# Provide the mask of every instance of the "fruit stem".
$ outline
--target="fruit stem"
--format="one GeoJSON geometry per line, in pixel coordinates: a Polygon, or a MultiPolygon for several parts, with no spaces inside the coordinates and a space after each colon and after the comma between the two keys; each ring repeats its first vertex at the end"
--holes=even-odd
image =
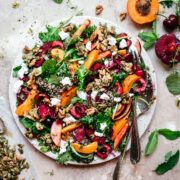
{"type": "Polygon", "coordinates": [[[168,17],[164,15],[157,12],[156,14],[165,18],[168,19],[168,17]]]}

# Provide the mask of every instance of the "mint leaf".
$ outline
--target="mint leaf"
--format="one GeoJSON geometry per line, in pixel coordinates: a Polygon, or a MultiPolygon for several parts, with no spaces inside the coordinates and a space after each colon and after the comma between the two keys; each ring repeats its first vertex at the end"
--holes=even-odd
{"type": "Polygon", "coordinates": [[[155,149],[157,145],[158,141],[158,131],[156,130],[152,132],[149,137],[149,140],[146,146],[145,150],[145,154],[148,155],[152,153],[155,149]]]}
{"type": "Polygon", "coordinates": [[[42,73],[48,72],[50,74],[54,74],[56,71],[56,61],[54,58],[53,60],[52,59],[45,61],[42,65],[42,73]]]}
{"type": "Polygon", "coordinates": [[[171,94],[176,95],[180,94],[180,75],[176,72],[177,73],[170,74],[166,79],[166,84],[170,93],[173,93],[171,94]]]}
{"type": "Polygon", "coordinates": [[[13,67],[13,77],[17,77],[18,73],[18,72],[22,67],[20,64],[18,67],[17,65],[14,69],[13,67]]]}
{"type": "Polygon", "coordinates": [[[173,1],[171,0],[164,0],[159,2],[161,3],[161,4],[169,8],[173,5],[173,1]]]}
{"type": "Polygon", "coordinates": [[[162,135],[168,139],[170,140],[174,140],[180,137],[180,131],[172,131],[168,129],[160,129],[159,128],[158,133],[162,135]]]}
{"type": "Polygon", "coordinates": [[[45,152],[49,151],[47,150],[49,149],[45,146],[44,146],[40,148],[40,151],[45,152]]]}
{"type": "Polygon", "coordinates": [[[62,0],[53,0],[57,3],[62,3],[62,0]]]}
{"type": "Polygon", "coordinates": [[[165,156],[165,161],[167,162],[170,158],[172,155],[172,151],[168,152],[165,156]]]}
{"type": "Polygon", "coordinates": [[[140,38],[144,41],[145,41],[144,45],[143,46],[145,50],[146,50],[153,45],[156,41],[157,39],[158,41],[159,37],[157,33],[156,22],[156,20],[155,20],[152,25],[153,32],[149,31],[140,33],[138,34],[140,38]]]}
{"type": "MultiPolygon", "coordinates": [[[[158,174],[161,175],[165,173],[169,170],[171,169],[178,163],[179,159],[179,150],[173,155],[171,155],[171,157],[168,157],[168,161],[166,161],[163,163],[159,165],[158,166],[154,171],[158,174]]],[[[167,159],[167,155],[167,153],[165,158],[167,159]]],[[[169,156],[169,153],[168,155],[169,156]]]]}

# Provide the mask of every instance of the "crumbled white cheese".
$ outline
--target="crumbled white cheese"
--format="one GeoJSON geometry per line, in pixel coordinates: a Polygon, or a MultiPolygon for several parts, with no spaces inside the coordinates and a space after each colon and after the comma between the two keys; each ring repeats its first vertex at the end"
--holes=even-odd
{"type": "Polygon", "coordinates": [[[113,46],[114,45],[116,44],[116,39],[114,37],[110,37],[109,39],[108,37],[108,41],[109,45],[113,46]]]}
{"type": "Polygon", "coordinates": [[[117,53],[117,51],[113,51],[112,54],[112,56],[115,56],[117,53]]]}
{"type": "Polygon", "coordinates": [[[122,100],[121,97],[114,97],[114,101],[116,102],[120,102],[122,100]]]}
{"type": "Polygon", "coordinates": [[[85,61],[81,60],[77,62],[81,65],[85,63],[83,62],[85,61]]]}
{"type": "Polygon", "coordinates": [[[56,98],[51,98],[51,105],[54,106],[60,103],[60,99],[56,98]]]}
{"type": "Polygon", "coordinates": [[[94,135],[97,136],[102,137],[103,135],[104,134],[96,131],[95,130],[94,135]]]}
{"type": "Polygon", "coordinates": [[[70,143],[74,142],[73,136],[72,138],[71,135],[69,141],[70,143]]]}
{"type": "Polygon", "coordinates": [[[134,93],[129,93],[129,96],[132,97],[134,96],[134,93]]]}
{"type": "Polygon", "coordinates": [[[84,100],[87,100],[87,93],[83,91],[77,91],[77,93],[78,97],[84,100]]]}
{"type": "Polygon", "coordinates": [[[41,66],[37,68],[39,73],[40,72],[42,71],[42,66],[41,66]]]}
{"type": "Polygon", "coordinates": [[[64,154],[62,153],[66,152],[66,149],[68,145],[68,142],[61,139],[60,151],[59,154],[64,154]]]}
{"type": "Polygon", "coordinates": [[[100,97],[100,99],[107,100],[111,99],[110,98],[106,93],[103,93],[100,97]]]}
{"type": "Polygon", "coordinates": [[[21,80],[20,80],[16,81],[16,83],[14,85],[14,92],[17,93],[22,85],[23,85],[23,81],[21,80]]]}
{"type": "Polygon", "coordinates": [[[107,59],[104,61],[104,65],[107,66],[109,65],[109,61],[107,59]]]}
{"type": "Polygon", "coordinates": [[[91,47],[92,45],[91,41],[87,41],[89,42],[86,44],[86,50],[87,48],[90,52],[91,51],[91,47]]]}
{"type": "Polygon", "coordinates": [[[103,131],[106,127],[107,125],[105,121],[104,123],[100,123],[100,130],[102,130],[103,131]]]}
{"type": "Polygon", "coordinates": [[[18,72],[18,76],[20,79],[24,77],[25,76],[23,75],[28,73],[28,66],[27,68],[26,64],[23,63],[21,66],[22,66],[20,70],[18,72]]]}
{"type": "Polygon", "coordinates": [[[64,123],[65,121],[66,125],[68,125],[77,121],[72,115],[69,115],[69,117],[65,117],[63,120],[64,123]]]}
{"type": "Polygon", "coordinates": [[[127,47],[127,43],[125,39],[122,39],[119,44],[119,48],[123,49],[127,47]]]}
{"type": "Polygon", "coordinates": [[[65,40],[68,36],[69,38],[69,33],[63,32],[65,31],[61,31],[59,32],[59,36],[60,36],[62,40],[65,40]]]}
{"type": "Polygon", "coordinates": [[[91,94],[91,97],[94,101],[98,93],[98,91],[94,90],[93,90],[91,94]]]}
{"type": "Polygon", "coordinates": [[[61,84],[66,85],[70,85],[71,87],[72,83],[69,77],[67,77],[63,78],[60,82],[61,84]]]}

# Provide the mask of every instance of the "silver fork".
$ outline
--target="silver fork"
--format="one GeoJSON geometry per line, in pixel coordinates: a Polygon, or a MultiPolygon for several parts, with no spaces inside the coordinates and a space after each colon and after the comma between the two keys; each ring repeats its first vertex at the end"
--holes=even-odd
{"type": "MultiPolygon", "coordinates": [[[[129,128],[128,134],[127,136],[126,145],[124,149],[121,153],[120,157],[118,159],[113,175],[113,180],[118,180],[119,178],[119,176],[120,166],[124,158],[129,142],[131,135],[132,137],[133,121],[134,121],[135,126],[134,130],[134,134],[138,133],[137,124],[137,118],[141,115],[145,113],[149,108],[151,104],[153,96],[153,87],[151,78],[149,76],[146,70],[146,75],[145,79],[147,83],[146,93],[144,93],[144,95],[140,97],[133,102],[133,113],[136,117],[132,122],[129,128]]],[[[135,150],[130,152],[132,156],[131,157],[131,161],[134,165],[135,164],[140,161],[140,149],[139,136],[135,135],[138,139],[135,140],[135,142],[133,142],[133,146],[137,146],[138,150],[138,151],[135,150]]],[[[134,59],[133,58],[134,64],[136,64],[137,65],[144,62],[143,58],[142,58],[140,54],[139,56],[134,52],[132,52],[134,59]]],[[[134,140],[133,137],[131,142],[134,140]]],[[[131,148],[134,148],[132,145],[131,146],[131,148]]]]}

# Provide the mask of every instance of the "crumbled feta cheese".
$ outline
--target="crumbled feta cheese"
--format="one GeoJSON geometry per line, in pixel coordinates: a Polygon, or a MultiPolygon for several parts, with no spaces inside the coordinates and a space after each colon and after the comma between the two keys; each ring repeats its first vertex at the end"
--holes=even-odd
{"type": "Polygon", "coordinates": [[[107,66],[109,65],[109,61],[107,59],[104,61],[104,65],[107,66]]]}
{"type": "Polygon", "coordinates": [[[113,51],[112,54],[112,56],[115,56],[117,53],[117,51],[113,51]]]}
{"type": "Polygon", "coordinates": [[[84,100],[87,100],[87,93],[83,91],[77,91],[77,93],[78,97],[84,100]]]}
{"type": "Polygon", "coordinates": [[[84,61],[82,60],[78,61],[78,63],[82,65],[83,63],[84,65],[84,61]]]}
{"type": "Polygon", "coordinates": [[[62,40],[65,40],[68,36],[69,38],[69,33],[63,32],[65,31],[61,31],[59,32],[59,36],[60,36],[62,40]]]}
{"type": "Polygon", "coordinates": [[[95,130],[94,135],[97,136],[102,137],[103,135],[104,134],[96,131],[95,130]]]}
{"type": "Polygon", "coordinates": [[[87,48],[90,52],[91,50],[91,48],[92,44],[89,40],[88,43],[86,45],[86,50],[87,48]]]}
{"type": "Polygon", "coordinates": [[[94,156],[94,161],[97,161],[98,160],[97,156],[94,156]]]}
{"type": "Polygon", "coordinates": [[[113,46],[114,45],[116,44],[116,39],[114,37],[110,37],[109,39],[108,37],[108,41],[109,45],[113,46]]]}
{"type": "Polygon", "coordinates": [[[28,73],[28,66],[27,68],[26,64],[23,63],[21,68],[18,72],[18,76],[20,79],[24,77],[25,76],[23,75],[28,73]]]}
{"type": "Polygon", "coordinates": [[[119,44],[119,48],[123,49],[127,47],[127,43],[125,39],[122,39],[119,44]]]}
{"type": "Polygon", "coordinates": [[[23,81],[21,80],[20,80],[16,81],[16,83],[14,85],[14,92],[17,93],[22,85],[23,85],[23,81]]]}
{"type": "Polygon", "coordinates": [[[91,94],[91,97],[94,101],[98,93],[98,91],[94,90],[93,90],[91,94]]]}
{"type": "Polygon", "coordinates": [[[129,96],[132,97],[135,95],[133,93],[129,93],[129,96]]]}
{"type": "Polygon", "coordinates": [[[42,71],[42,66],[41,66],[37,68],[39,73],[40,72],[42,71]]]}
{"type": "Polygon", "coordinates": [[[60,82],[61,84],[66,85],[70,85],[71,87],[72,83],[69,77],[67,77],[63,78],[60,82]]]}
{"type": "Polygon", "coordinates": [[[69,117],[65,117],[63,120],[64,123],[65,121],[66,125],[68,125],[77,121],[72,115],[69,115],[69,117]]]}
{"type": "Polygon", "coordinates": [[[51,105],[54,106],[60,103],[60,99],[56,98],[51,98],[51,105]]]}
{"type": "Polygon", "coordinates": [[[71,143],[74,142],[74,139],[70,136],[69,142],[71,143]]]}
{"type": "Polygon", "coordinates": [[[122,99],[119,97],[114,97],[114,101],[116,102],[120,102],[122,99]]]}
{"type": "Polygon", "coordinates": [[[100,97],[100,99],[107,100],[111,99],[110,98],[106,93],[103,93],[100,97]]]}
{"type": "Polygon", "coordinates": [[[68,145],[68,142],[61,139],[60,151],[59,154],[64,154],[62,153],[66,152],[66,149],[68,145]]]}
{"type": "Polygon", "coordinates": [[[100,123],[100,130],[102,130],[103,131],[106,127],[107,125],[105,121],[104,123],[100,123]]]}

